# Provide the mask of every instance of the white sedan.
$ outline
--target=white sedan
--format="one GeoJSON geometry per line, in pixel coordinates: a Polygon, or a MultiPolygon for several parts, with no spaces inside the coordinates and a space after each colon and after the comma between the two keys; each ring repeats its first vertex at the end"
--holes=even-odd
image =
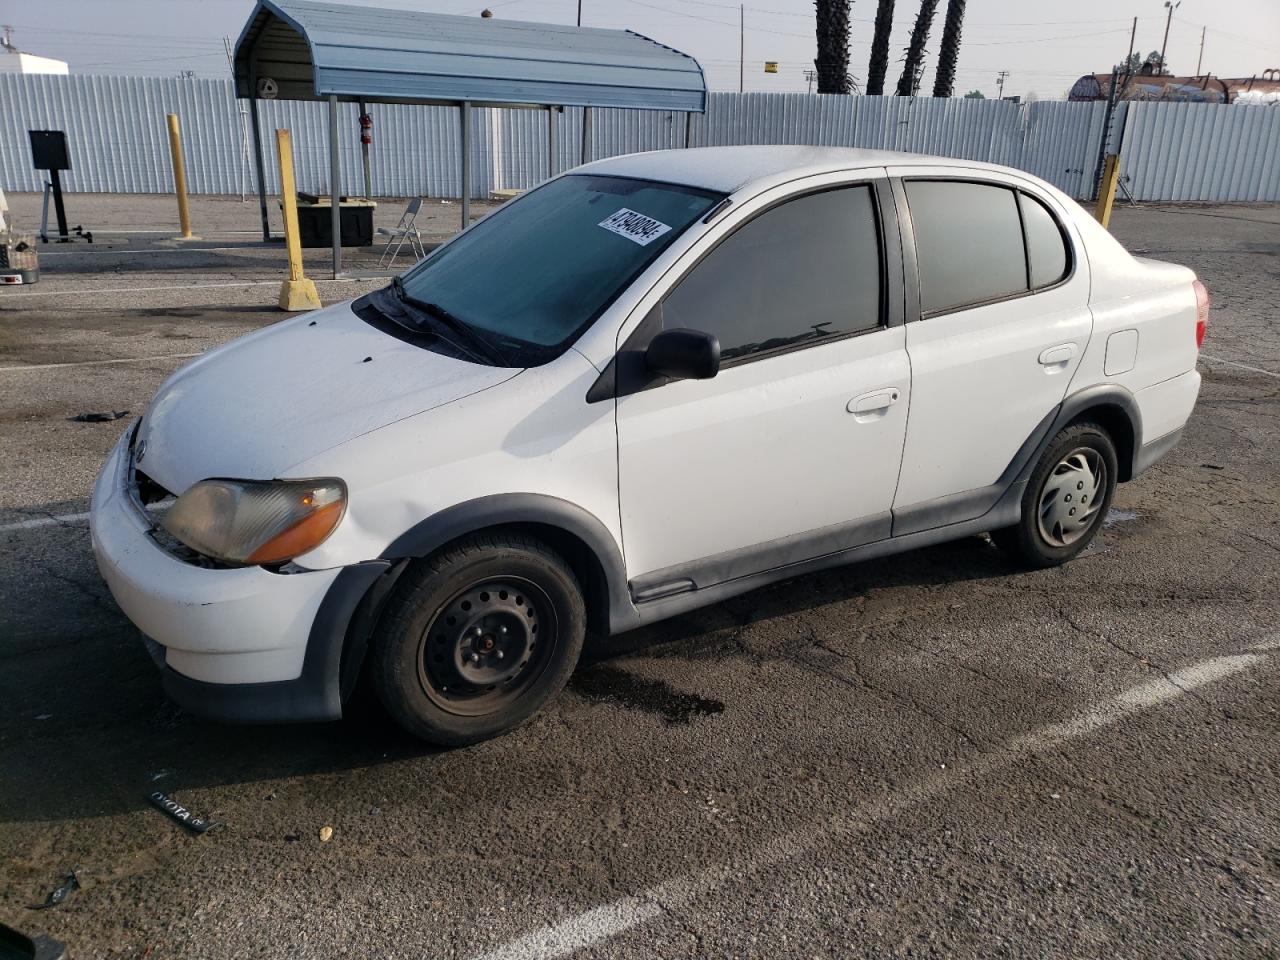
{"type": "Polygon", "coordinates": [[[656,152],[598,161],[551,180],[483,219],[377,293],[285,321],[206,354],[174,375],[111,453],[94,490],[91,533],[101,570],[119,604],[147,638],[170,696],[193,711],[231,720],[333,720],[363,669],[396,719],[421,738],[453,746],[491,737],[528,718],[566,683],[588,633],[614,634],[809,571],[988,531],[1016,560],[1040,567],[1074,558],[1097,533],[1118,482],[1130,481],[1175,446],[1196,400],[1209,297],[1188,268],[1133,257],[1062,192],[1021,171],[964,161],[848,149],[742,147],[656,152]]]}

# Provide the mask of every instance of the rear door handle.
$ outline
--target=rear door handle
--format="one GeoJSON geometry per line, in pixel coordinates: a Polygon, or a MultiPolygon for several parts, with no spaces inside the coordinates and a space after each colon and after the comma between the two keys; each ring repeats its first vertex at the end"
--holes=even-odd
{"type": "Polygon", "coordinates": [[[849,401],[846,408],[848,412],[852,413],[859,422],[868,422],[883,417],[891,406],[899,399],[900,392],[899,388],[885,388],[853,398],[849,401]]]}
{"type": "Polygon", "coordinates": [[[1060,372],[1066,368],[1075,355],[1077,347],[1075,343],[1066,343],[1045,349],[1039,356],[1038,362],[1046,368],[1046,372],[1053,373],[1060,372]]]}

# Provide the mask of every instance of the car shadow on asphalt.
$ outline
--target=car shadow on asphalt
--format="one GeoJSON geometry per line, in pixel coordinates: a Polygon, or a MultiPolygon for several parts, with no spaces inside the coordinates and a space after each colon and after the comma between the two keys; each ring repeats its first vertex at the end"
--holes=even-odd
{"type": "Polygon", "coordinates": [[[595,638],[586,648],[580,669],[618,657],[666,650],[677,653],[683,644],[700,649],[699,641],[718,631],[739,630],[763,620],[788,617],[830,604],[893,588],[938,586],[950,583],[1009,576],[1017,571],[986,536],[974,536],[883,558],[874,559],[804,575],[769,585],[717,604],[611,638],[595,638]]]}
{"type": "MultiPolygon", "coordinates": [[[[0,630],[15,642],[0,652],[6,665],[0,672],[0,700],[10,707],[0,717],[0,766],[12,772],[0,779],[0,823],[67,820],[142,809],[152,789],[186,790],[346,772],[429,757],[439,752],[398,730],[365,688],[358,689],[342,722],[243,728],[208,722],[187,714],[163,698],[157,673],[134,628],[116,606],[99,578],[82,525],[55,529],[67,541],[55,568],[47,557],[36,567],[8,565],[0,576],[0,591],[27,603],[24,613],[4,615],[0,630]],[[20,576],[35,577],[20,585],[7,581],[20,576]]],[[[677,691],[660,681],[642,678],[615,661],[620,659],[680,657],[694,661],[734,655],[732,633],[760,620],[796,618],[811,610],[876,592],[1009,575],[1009,565],[985,539],[971,538],[902,555],[808,575],[613,638],[593,638],[569,686],[569,696],[655,714],[669,724],[686,724],[725,710],[724,702],[677,691]]],[[[813,642],[797,628],[795,643],[813,642]]]]}

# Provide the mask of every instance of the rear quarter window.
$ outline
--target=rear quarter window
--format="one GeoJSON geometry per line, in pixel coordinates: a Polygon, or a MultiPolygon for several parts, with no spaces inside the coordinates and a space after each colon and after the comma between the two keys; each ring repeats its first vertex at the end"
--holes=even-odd
{"type": "Polygon", "coordinates": [[[1018,193],[1027,245],[1027,252],[1031,289],[1037,289],[1052,285],[1063,279],[1070,268],[1070,259],[1065,238],[1057,220],[1040,201],[1024,193],[1018,193]]]}

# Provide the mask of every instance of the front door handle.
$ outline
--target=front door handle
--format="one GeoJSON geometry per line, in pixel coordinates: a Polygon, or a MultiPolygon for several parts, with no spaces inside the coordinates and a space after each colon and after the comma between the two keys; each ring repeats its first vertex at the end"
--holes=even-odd
{"type": "Polygon", "coordinates": [[[846,408],[848,412],[852,413],[858,422],[867,422],[881,418],[887,413],[889,408],[899,399],[900,392],[899,388],[886,388],[855,397],[849,401],[846,408]]]}
{"type": "Polygon", "coordinates": [[[1045,368],[1047,373],[1056,373],[1066,369],[1076,354],[1076,343],[1066,343],[1045,349],[1038,357],[1038,362],[1045,368]]]}

